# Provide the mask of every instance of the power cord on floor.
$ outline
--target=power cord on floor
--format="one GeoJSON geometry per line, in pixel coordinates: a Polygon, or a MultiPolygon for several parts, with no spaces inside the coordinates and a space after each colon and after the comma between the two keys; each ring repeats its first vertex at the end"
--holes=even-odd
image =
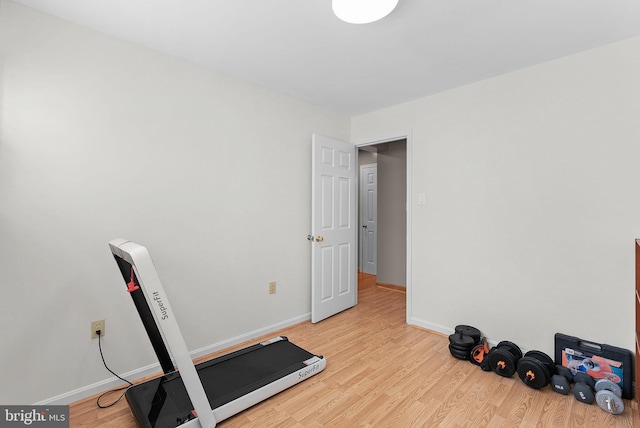
{"type": "Polygon", "coordinates": [[[103,363],[105,367],[108,371],[119,379],[127,383],[128,385],[123,387],[108,391],[102,394],[97,398],[96,403],[99,408],[108,408],[114,405],[120,401],[124,396],[128,388],[133,385],[133,383],[123,378],[111,370],[107,365],[102,351],[101,344],[101,331],[97,330],[96,332],[98,339],[100,353],[103,363]],[[113,402],[109,404],[105,405],[101,404],[100,401],[103,397],[109,394],[115,393],[121,391],[123,391],[121,395],[113,402]]]}

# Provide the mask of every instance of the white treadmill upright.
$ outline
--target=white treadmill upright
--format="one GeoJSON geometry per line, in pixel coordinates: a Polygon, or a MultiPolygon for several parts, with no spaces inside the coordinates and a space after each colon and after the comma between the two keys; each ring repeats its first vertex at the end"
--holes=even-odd
{"type": "Polygon", "coordinates": [[[198,417],[183,424],[183,428],[214,428],[217,423],[208,399],[187,348],[163,287],[151,258],[146,248],[130,241],[122,239],[115,239],[109,243],[112,253],[130,263],[135,271],[138,281],[166,344],[180,373],[186,389],[198,417]]]}

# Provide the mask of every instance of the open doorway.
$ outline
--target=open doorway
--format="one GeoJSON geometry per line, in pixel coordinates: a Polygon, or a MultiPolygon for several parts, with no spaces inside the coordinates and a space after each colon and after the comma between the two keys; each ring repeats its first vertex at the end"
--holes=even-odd
{"type": "Polygon", "coordinates": [[[359,267],[358,288],[376,286],[407,292],[407,236],[407,138],[400,139],[367,145],[358,146],[358,164],[360,172],[359,193],[359,245],[358,255],[359,267]]]}

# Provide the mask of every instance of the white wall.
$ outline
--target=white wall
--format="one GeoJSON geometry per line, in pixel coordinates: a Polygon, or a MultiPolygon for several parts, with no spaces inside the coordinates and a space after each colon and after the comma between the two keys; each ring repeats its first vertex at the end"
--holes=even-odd
{"type": "Polygon", "coordinates": [[[596,49],[369,114],[352,119],[352,141],[370,140],[412,129],[412,185],[414,202],[418,193],[426,193],[426,206],[412,205],[412,267],[413,322],[439,331],[451,331],[456,324],[473,324],[482,330],[491,340],[512,340],[524,348],[553,352],[553,333],[561,332],[634,350],[634,239],[640,237],[640,128],[637,121],[640,110],[640,37],[596,49]]]}
{"type": "Polygon", "coordinates": [[[87,30],[4,0],[0,0],[0,275],[3,293],[0,302],[0,360],[3,370],[0,404],[22,404],[39,402],[111,378],[100,360],[97,341],[89,339],[91,320],[106,319],[105,356],[112,369],[121,374],[155,363],[155,357],[106,244],[119,236],[147,245],[175,309],[189,349],[195,350],[262,329],[305,318],[310,310],[310,247],[305,237],[310,229],[310,135],[315,132],[348,141],[350,125],[349,118],[223,76],[160,54],[87,30]],[[268,281],[278,281],[278,294],[268,295],[268,281]]]}

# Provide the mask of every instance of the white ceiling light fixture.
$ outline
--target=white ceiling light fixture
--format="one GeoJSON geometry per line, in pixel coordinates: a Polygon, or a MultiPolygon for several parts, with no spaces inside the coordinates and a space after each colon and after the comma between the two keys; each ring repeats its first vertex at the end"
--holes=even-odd
{"type": "Polygon", "coordinates": [[[398,0],[332,0],[332,8],[335,15],[340,19],[348,23],[359,24],[364,24],[373,22],[381,19],[385,17],[393,11],[397,5],[398,0]]]}

